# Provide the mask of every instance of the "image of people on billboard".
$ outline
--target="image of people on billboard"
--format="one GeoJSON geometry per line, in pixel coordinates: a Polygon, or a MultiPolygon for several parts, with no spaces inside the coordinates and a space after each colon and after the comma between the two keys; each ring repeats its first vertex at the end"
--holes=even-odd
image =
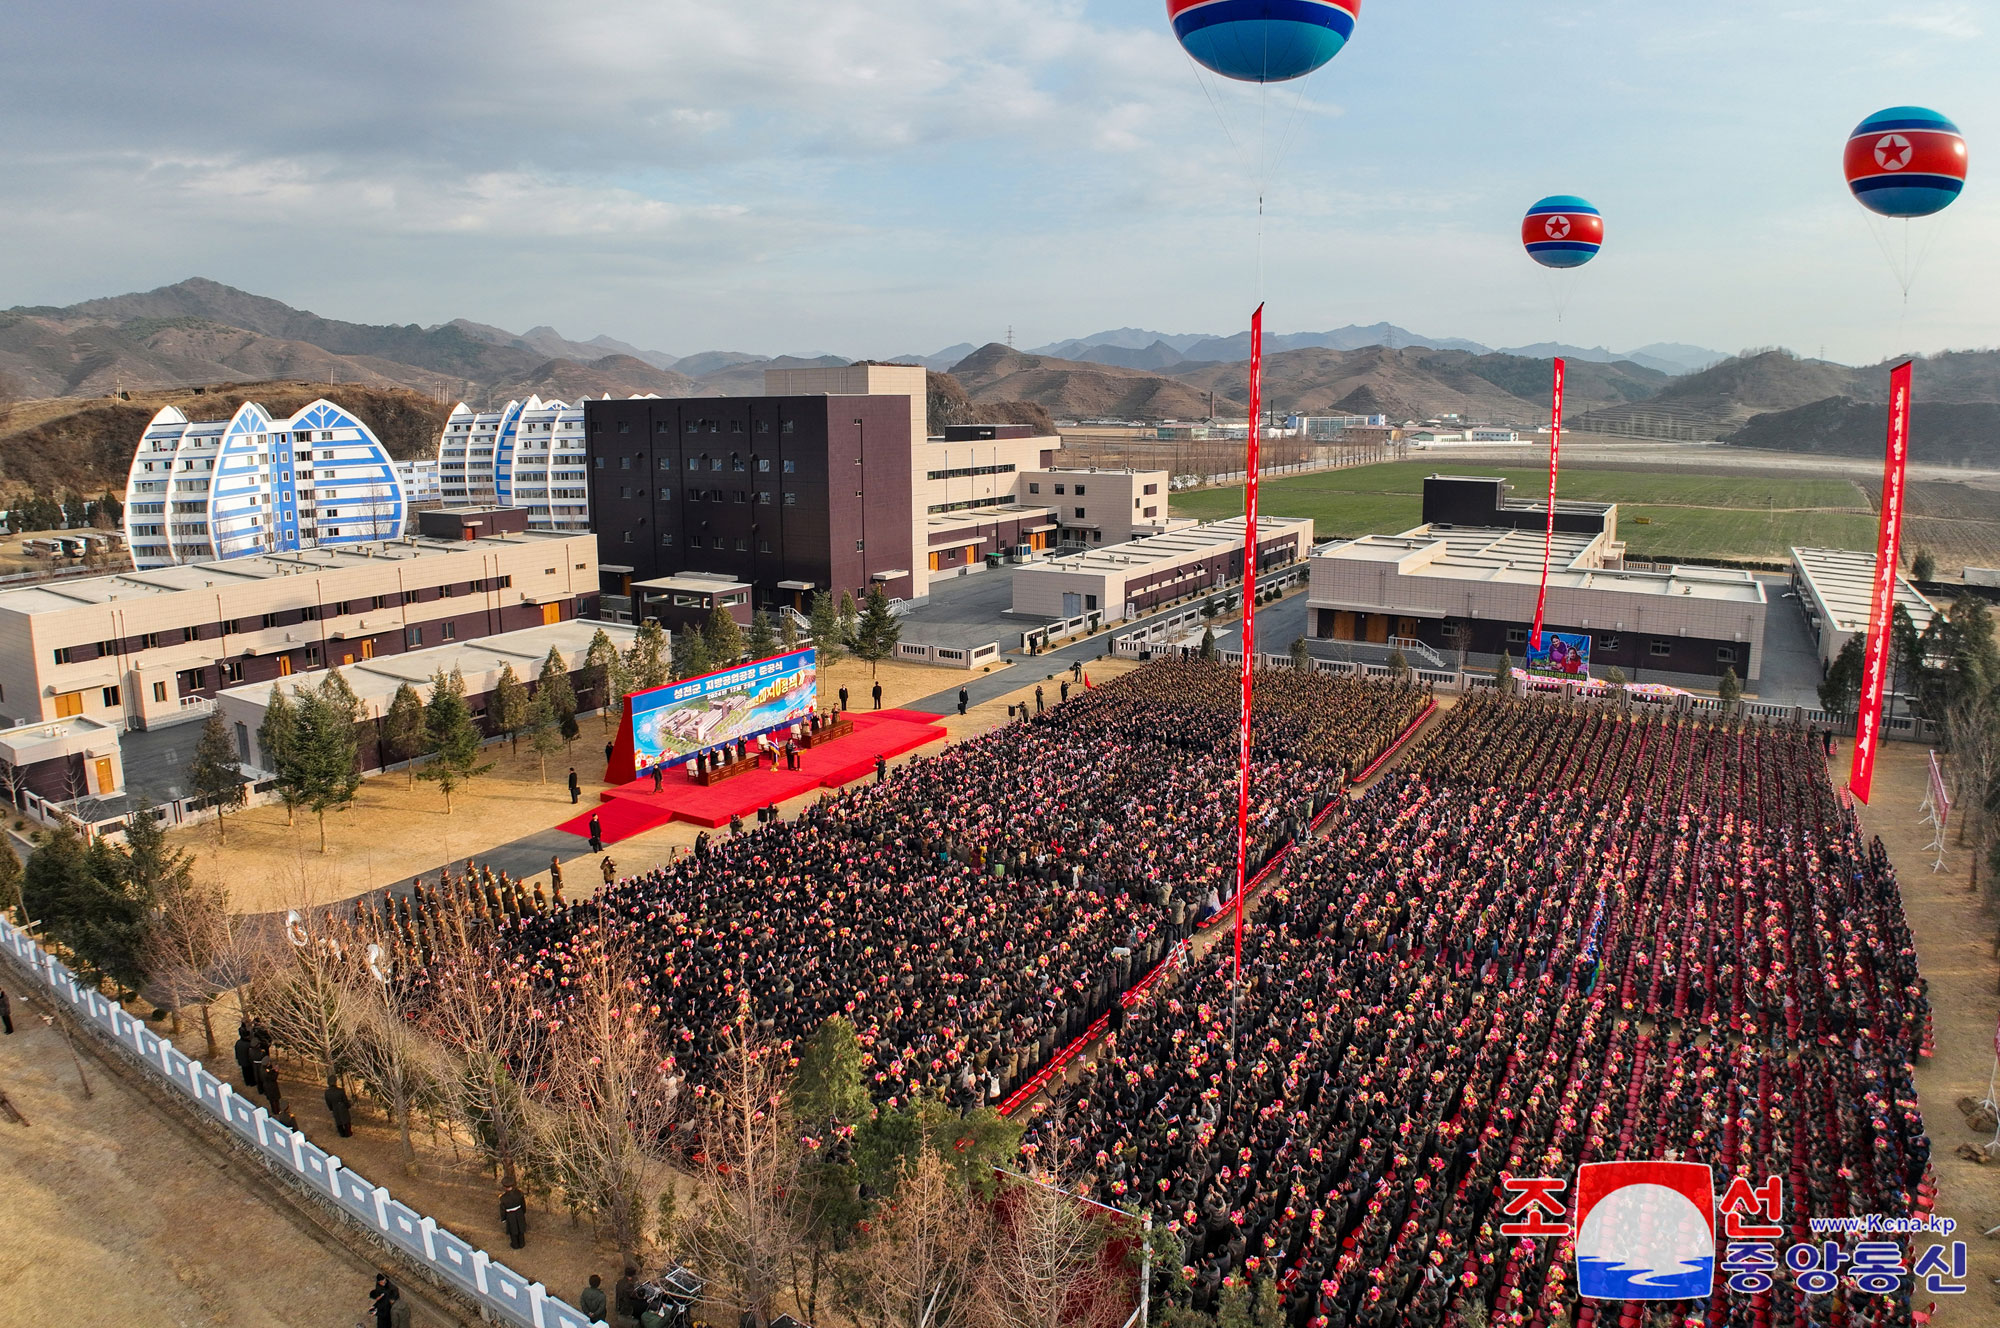
{"type": "Polygon", "coordinates": [[[1530,674],[1581,679],[1589,678],[1591,638],[1588,634],[1543,631],[1541,649],[1536,651],[1531,644],[1527,654],[1527,670],[1530,674]]]}
{"type": "Polygon", "coordinates": [[[636,766],[672,765],[700,751],[808,720],[816,705],[816,651],[806,649],[634,694],[629,701],[636,766]]]}

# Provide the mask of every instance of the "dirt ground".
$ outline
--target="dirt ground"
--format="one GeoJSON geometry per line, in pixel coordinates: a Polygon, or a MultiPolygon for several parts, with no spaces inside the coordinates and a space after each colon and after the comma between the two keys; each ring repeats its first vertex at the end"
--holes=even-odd
{"type": "Polygon", "coordinates": [[[0,1321],[12,1328],[66,1328],[83,1323],[188,1328],[212,1325],[282,1325],[288,1328],[351,1328],[367,1309],[368,1268],[307,1235],[219,1166],[217,1158],[160,1115],[152,1105],[86,1056],[84,1064],[94,1096],[84,1098],[68,1049],[57,1032],[45,1026],[9,980],[16,1034],[0,1037],[0,1087],[30,1122],[24,1127],[0,1117],[0,1321]]]}
{"type": "MultiPolygon", "coordinates": [[[[583,781],[586,803],[594,797],[603,770],[602,747],[612,735],[595,716],[583,716],[571,760],[559,754],[548,760],[548,783],[541,782],[541,762],[525,745],[515,754],[503,741],[486,748],[493,769],[453,795],[450,813],[437,787],[395,771],[366,779],[353,807],[326,816],[327,854],[320,853],[317,821],[302,811],[288,827],[286,809],[276,802],[230,815],[220,843],[212,821],[173,831],[173,841],[197,855],[197,869],[225,882],[239,911],[254,912],[339,900],[408,878],[450,859],[464,859],[568,820],[580,809],[571,805],[564,782],[571,763],[583,781]]],[[[910,664],[884,663],[879,670],[886,708],[902,705],[983,675],[910,664]]],[[[869,667],[850,659],[837,663],[822,673],[822,696],[831,697],[845,684],[855,705],[869,705],[869,667]]],[[[644,853],[694,842],[694,827],[672,826],[628,842],[621,864],[635,871],[644,853]]],[[[1004,707],[994,705],[946,722],[954,738],[1004,720],[1004,707]]],[[[569,886],[583,885],[588,866],[566,873],[569,886]]],[[[1093,665],[1093,676],[1110,676],[1103,666],[1093,665]]]]}
{"type": "MultiPolygon", "coordinates": [[[[2000,1003],[2000,961],[1994,957],[1995,920],[1968,890],[1970,852],[1947,848],[1944,872],[1930,873],[1929,829],[1921,825],[1918,809],[1926,789],[1926,750],[1915,743],[1888,743],[1878,759],[1874,803],[1860,813],[1867,828],[1882,839],[1895,865],[1933,1011],[1936,1055],[1918,1064],[1917,1084],[1939,1186],[1938,1212],[1959,1222],[1953,1238],[1968,1241],[1967,1293],[1942,1299],[1934,1322],[1944,1328],[2000,1323],[2000,1241],[1984,1239],[1983,1232],[2000,1224],[2000,1163],[1981,1166],[1953,1155],[1960,1143],[1988,1143],[1991,1135],[1975,1135],[1954,1103],[1962,1096],[1984,1098],[1995,1065],[1994,1034],[2000,1003]]],[[[1833,770],[1843,779],[1849,757],[1848,746],[1842,743],[1833,770]]],[[[1918,1238],[1917,1248],[1939,1238],[1918,1238]]]]}

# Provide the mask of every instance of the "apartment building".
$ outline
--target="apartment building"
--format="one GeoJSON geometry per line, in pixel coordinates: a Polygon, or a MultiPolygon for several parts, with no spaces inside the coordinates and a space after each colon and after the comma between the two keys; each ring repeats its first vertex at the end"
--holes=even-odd
{"type": "Polygon", "coordinates": [[[276,418],[257,403],[245,403],[227,421],[192,421],[176,407],[162,408],[141,435],[132,462],[124,504],[125,529],[135,567],[141,570],[322,547],[350,546],[400,535],[406,516],[406,497],[395,463],[366,424],[330,401],[320,398],[288,418],[276,418]]]}
{"type": "Polygon", "coordinates": [[[591,529],[584,422],[586,397],[574,404],[531,396],[525,401],[511,400],[496,411],[476,411],[461,402],[454,408],[441,434],[437,460],[439,500],[448,505],[499,504],[527,508],[532,529],[579,533],[591,529]]]}

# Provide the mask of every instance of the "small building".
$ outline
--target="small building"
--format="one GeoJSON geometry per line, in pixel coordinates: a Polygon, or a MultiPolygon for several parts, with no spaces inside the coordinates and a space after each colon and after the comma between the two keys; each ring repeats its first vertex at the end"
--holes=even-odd
{"type": "MultiPolygon", "coordinates": [[[[1874,587],[1875,555],[1849,550],[1793,547],[1791,551],[1793,590],[1799,597],[1817,646],[1822,668],[1830,666],[1852,636],[1867,637],[1874,587]]],[[[1939,611],[1900,570],[1897,575],[1893,602],[1906,610],[1919,634],[1928,630],[1939,611]]]]}
{"type": "Polygon", "coordinates": [[[124,780],[119,732],[115,725],[80,716],[14,726],[0,731],[0,777],[6,784],[5,793],[17,811],[22,809],[21,792],[32,793],[48,803],[62,803],[88,797],[107,798],[124,791],[124,780]]]}
{"type": "MultiPolygon", "coordinates": [[[[531,692],[551,648],[561,651],[580,704],[587,710],[601,706],[606,698],[590,694],[582,673],[584,656],[594,635],[602,629],[621,653],[628,651],[637,632],[631,626],[588,620],[565,621],[363,661],[341,668],[342,676],[357,695],[367,722],[360,746],[360,762],[364,774],[393,764],[384,744],[382,721],[400,687],[407,683],[426,699],[434,676],[458,671],[465,683],[467,703],[484,735],[498,736],[488,714],[490,697],[507,666],[531,692]]],[[[257,744],[257,732],[262,724],[272,688],[271,683],[225,688],[216,702],[236,743],[238,759],[251,768],[269,772],[273,765],[257,744]]],[[[288,686],[311,688],[323,683],[326,669],[292,675],[288,686]]]]}
{"type": "MultiPolygon", "coordinates": [[[[1014,573],[1012,611],[1056,620],[1101,611],[1104,622],[1116,622],[1185,596],[1214,589],[1242,579],[1245,519],[1239,516],[1033,564],[1014,573]]],[[[1257,537],[1259,570],[1288,566],[1304,558],[1312,546],[1313,524],[1310,519],[1259,517],[1257,537]]]]}
{"type": "MultiPolygon", "coordinates": [[[[1412,640],[1438,655],[1524,656],[1541,584],[1546,506],[1506,500],[1504,482],[1496,477],[1429,477],[1424,484],[1424,524],[1395,536],[1369,536],[1332,545],[1313,554],[1308,599],[1312,635],[1322,639],[1384,643],[1412,640]]],[[[1768,600],[1763,583],[1747,571],[1683,566],[1644,572],[1624,570],[1615,504],[1558,502],[1543,621],[1546,630],[1590,636],[1592,669],[1621,668],[1631,677],[1643,670],[1718,677],[1728,668],[1749,683],[1761,674],[1768,600]]]]}

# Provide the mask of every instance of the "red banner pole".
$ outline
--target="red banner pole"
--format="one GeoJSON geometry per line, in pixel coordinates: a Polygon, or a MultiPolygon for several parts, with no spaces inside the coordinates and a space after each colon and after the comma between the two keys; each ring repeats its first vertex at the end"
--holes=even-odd
{"type": "Polygon", "coordinates": [[[1553,360],[1553,392],[1548,492],[1544,556],[1532,631],[1530,639],[1531,649],[1540,651],[1548,575],[1552,548],[1563,407],[1565,362],[1560,356],[1553,360]]]}
{"type": "Polygon", "coordinates": [[[1249,371],[1249,408],[1250,424],[1246,459],[1245,538],[1242,612],[1241,709],[1239,736],[1239,777],[1237,823],[1237,861],[1234,930],[1234,981],[1240,982],[1245,893],[1247,889],[1247,840],[1250,770],[1256,580],[1260,417],[1261,413],[1261,336],[1263,307],[1260,303],[1252,317],[1249,371]]]}
{"type": "Polygon", "coordinates": [[[1903,510],[1913,365],[1907,361],[1892,370],[1878,541],[1862,687],[1856,719],[1857,728],[1848,783],[1851,794],[1865,804],[1870,798],[1875,755],[1881,739],[1881,710],[1888,663],[1903,510]]]}

